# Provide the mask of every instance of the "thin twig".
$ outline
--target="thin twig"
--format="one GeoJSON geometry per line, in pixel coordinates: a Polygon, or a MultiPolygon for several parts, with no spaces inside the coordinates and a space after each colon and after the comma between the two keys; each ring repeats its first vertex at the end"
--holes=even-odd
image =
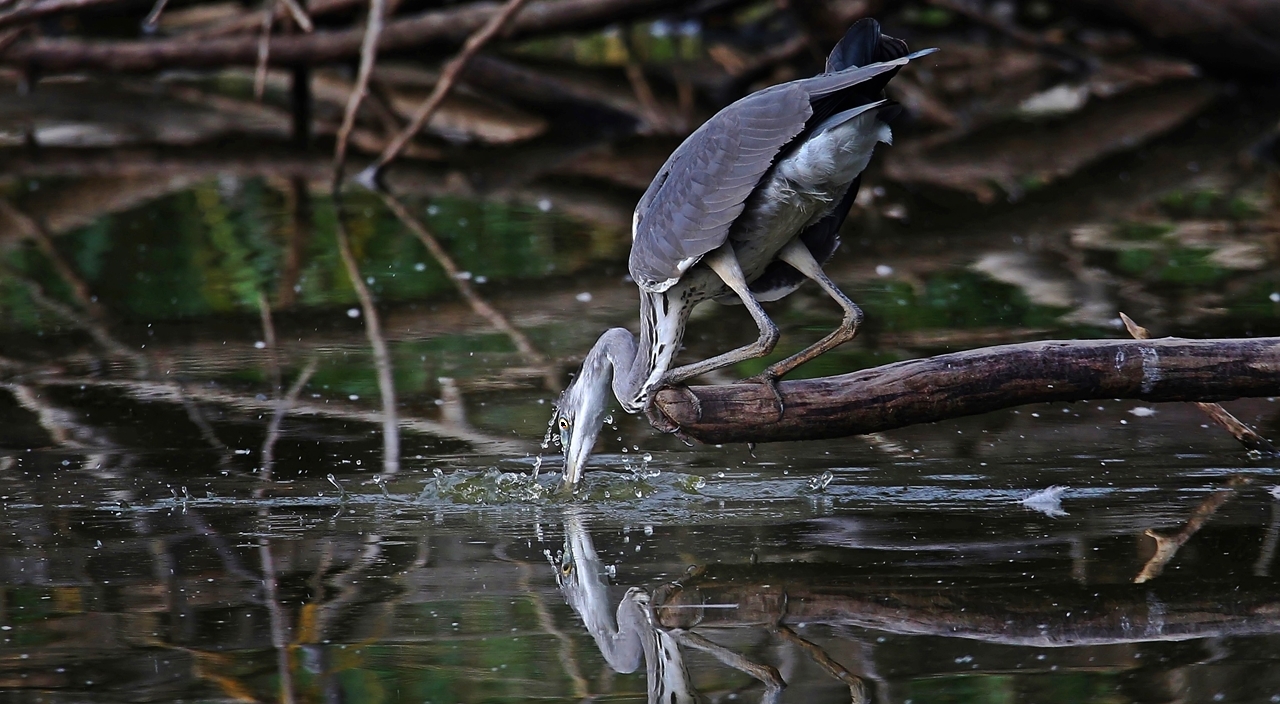
{"type": "Polygon", "coordinates": [[[495,328],[508,336],[521,354],[534,366],[545,371],[543,375],[548,390],[556,390],[559,384],[549,360],[535,348],[526,335],[512,324],[501,312],[491,306],[475,289],[448,253],[424,223],[409,212],[408,208],[390,193],[380,190],[384,203],[419,239],[444,270],[451,282],[475,312],[486,320],[495,328]]]}
{"type": "MultiPolygon", "coordinates": [[[[1272,455],[1280,454],[1279,450],[1269,441],[1235,417],[1218,403],[1195,402],[1194,405],[1227,431],[1249,451],[1272,455]]],[[[1147,329],[1139,325],[1128,316],[1122,312],[1120,316],[1127,330],[1134,339],[1145,340],[1151,337],[1147,329]]]]}
{"type": "Polygon", "coordinates": [[[362,278],[351,248],[346,226],[341,213],[340,199],[335,189],[334,200],[339,214],[335,221],[336,225],[335,232],[340,256],[360,303],[364,318],[364,326],[372,349],[379,388],[383,406],[384,473],[389,474],[397,472],[399,467],[399,428],[394,384],[389,353],[385,338],[382,333],[378,314],[371,294],[362,278]]]}
{"type": "Polygon", "coordinates": [[[154,31],[159,20],[160,16],[168,4],[168,0],[156,0],[152,9],[144,19],[142,23],[143,31],[149,33],[154,31]]]}
{"type": "Polygon", "coordinates": [[[254,75],[254,98],[261,101],[264,96],[270,48],[270,40],[275,16],[273,12],[264,13],[258,48],[258,57],[254,75]]]}
{"type": "Polygon", "coordinates": [[[356,83],[348,99],[343,120],[338,132],[335,149],[333,186],[336,191],[342,181],[348,142],[361,103],[368,89],[368,84],[377,56],[377,44],[382,31],[385,8],[385,0],[370,0],[368,18],[360,52],[360,62],[356,83]]]}
{"type": "Polygon", "coordinates": [[[468,62],[487,42],[499,33],[524,4],[527,0],[507,0],[501,11],[492,16],[484,25],[467,39],[461,51],[445,65],[432,93],[419,107],[409,125],[387,147],[375,163],[362,172],[359,179],[362,183],[370,184],[375,183],[382,168],[399,155],[406,145],[421,129],[438,108],[454,85],[468,62]]]}
{"type": "MultiPolygon", "coordinates": [[[[298,4],[297,0],[279,0],[279,4],[283,5],[295,23],[305,32],[312,32],[314,29],[314,24],[304,8],[298,4]]],[[[271,14],[275,14],[273,10],[271,14]]]]}

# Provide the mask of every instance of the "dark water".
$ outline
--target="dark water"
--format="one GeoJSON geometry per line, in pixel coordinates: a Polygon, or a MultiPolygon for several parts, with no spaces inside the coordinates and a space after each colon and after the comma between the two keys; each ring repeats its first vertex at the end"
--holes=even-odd
{"type": "MultiPolygon", "coordinates": [[[[1029,407],[854,439],[764,446],[688,447],[618,413],[574,500],[554,497],[559,458],[540,447],[554,396],[543,369],[458,299],[448,276],[375,198],[350,201],[352,247],[379,306],[397,415],[388,427],[363,312],[336,253],[333,206],[296,179],[201,174],[168,182],[35,177],[9,182],[7,197],[54,231],[49,248],[28,238],[3,252],[0,423],[0,688],[6,701],[159,701],[440,702],[601,700],[842,702],[860,696],[879,702],[1280,702],[1280,594],[1274,574],[1280,533],[1280,464],[1248,454],[1191,406],[1110,401],[1029,407]]],[[[921,209],[914,225],[864,216],[831,271],[868,313],[864,335],[801,372],[825,375],[948,350],[1040,338],[1119,336],[1115,313],[1123,309],[1162,334],[1252,336],[1280,331],[1280,282],[1260,182],[1214,167],[1214,139],[1193,128],[1176,143],[1108,164],[992,217],[921,209]]],[[[409,200],[475,285],[562,374],[607,326],[634,323],[634,288],[624,281],[625,241],[611,215],[561,194],[483,202],[437,195],[409,200]]],[[[784,327],[778,358],[822,334],[837,318],[828,303],[807,289],[770,309],[784,327]]],[[[688,357],[709,356],[753,335],[741,309],[711,308],[694,316],[688,357]]],[[[1280,435],[1280,408],[1268,398],[1228,404],[1267,435],[1280,435]]],[[[727,371],[721,381],[760,371],[762,362],[727,371]]]]}

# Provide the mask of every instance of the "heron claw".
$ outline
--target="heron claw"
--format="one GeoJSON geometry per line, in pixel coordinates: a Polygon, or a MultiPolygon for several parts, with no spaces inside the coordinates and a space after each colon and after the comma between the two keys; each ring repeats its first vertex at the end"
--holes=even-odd
{"type": "MultiPolygon", "coordinates": [[[[661,432],[674,435],[688,446],[692,447],[694,443],[692,438],[682,431],[681,426],[667,415],[651,400],[644,410],[644,414],[650,425],[661,432]]],[[[700,419],[702,414],[700,399],[686,385],[676,385],[668,388],[679,389],[686,394],[695,412],[695,417],[700,419]]]]}
{"type": "Polygon", "coordinates": [[[779,421],[785,412],[785,404],[779,389],[778,384],[779,380],[776,374],[767,369],[766,370],[754,376],[744,379],[745,382],[749,382],[762,384],[773,396],[777,406],[779,421]]]}

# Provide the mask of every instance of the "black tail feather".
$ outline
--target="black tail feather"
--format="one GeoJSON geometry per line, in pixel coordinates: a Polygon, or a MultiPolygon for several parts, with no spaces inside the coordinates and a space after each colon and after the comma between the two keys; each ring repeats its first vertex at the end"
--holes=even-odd
{"type": "Polygon", "coordinates": [[[831,73],[849,68],[865,66],[874,63],[893,60],[908,55],[908,45],[902,40],[882,34],[879,23],[873,18],[865,18],[853,24],[842,39],[831,51],[826,62],[826,72],[831,73]]]}

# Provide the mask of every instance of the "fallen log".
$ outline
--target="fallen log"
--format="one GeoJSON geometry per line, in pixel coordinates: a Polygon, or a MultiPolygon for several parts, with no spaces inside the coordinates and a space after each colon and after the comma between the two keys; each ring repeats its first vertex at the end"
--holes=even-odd
{"type": "Polygon", "coordinates": [[[656,394],[655,406],[690,437],[707,443],[811,440],[871,433],[987,412],[1030,403],[1082,401],[1092,399],[1135,399],[1154,402],[1179,401],[1218,401],[1249,397],[1280,396],[1280,338],[1194,340],[1167,338],[1155,340],[1106,340],[1046,341],[990,347],[885,365],[840,376],[781,382],[778,386],[784,406],[780,415],[775,398],[765,386],[755,383],[663,389],[656,394]]]}
{"type": "MultiPolygon", "coordinates": [[[[0,54],[0,63],[47,71],[64,71],[86,69],[121,72],[146,72],[172,68],[210,68],[234,65],[254,66],[259,58],[259,37],[237,36],[197,41],[184,37],[154,41],[84,41],[68,39],[38,39],[13,45],[0,54]]],[[[528,4],[510,24],[509,37],[586,29],[679,8],[677,0],[544,0],[528,4]]],[[[443,10],[435,10],[387,22],[377,45],[380,53],[411,48],[443,48],[459,45],[498,12],[502,4],[482,1],[443,10]]],[[[357,58],[365,32],[363,26],[348,29],[271,37],[269,53],[269,64],[281,66],[312,65],[357,58]]]]}

